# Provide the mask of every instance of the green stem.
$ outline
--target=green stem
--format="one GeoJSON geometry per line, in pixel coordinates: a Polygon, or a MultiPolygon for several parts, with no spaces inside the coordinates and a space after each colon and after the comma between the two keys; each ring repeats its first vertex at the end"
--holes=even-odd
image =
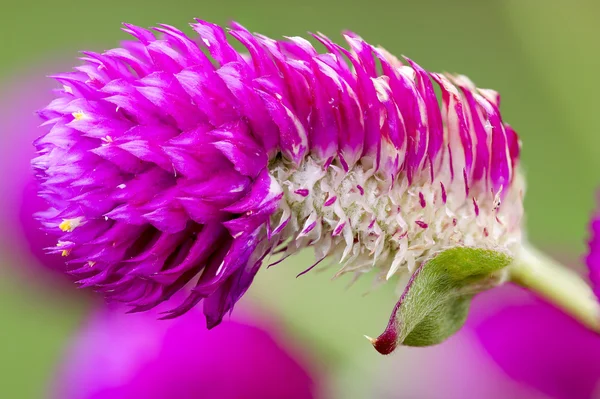
{"type": "Polygon", "coordinates": [[[552,259],[531,247],[524,247],[521,253],[509,267],[510,280],[538,294],[555,305],[592,330],[600,334],[600,305],[588,284],[574,271],[557,263],[552,259]]]}

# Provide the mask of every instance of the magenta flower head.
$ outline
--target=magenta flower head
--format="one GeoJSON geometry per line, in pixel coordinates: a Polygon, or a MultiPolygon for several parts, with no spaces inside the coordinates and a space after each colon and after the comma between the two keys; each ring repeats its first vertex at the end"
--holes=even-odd
{"type": "Polygon", "coordinates": [[[258,398],[271,399],[310,399],[316,397],[316,385],[306,362],[283,338],[273,325],[257,318],[255,313],[245,313],[241,319],[227,321],[216,331],[209,333],[204,325],[201,310],[195,309],[180,318],[166,322],[156,320],[156,314],[125,315],[121,312],[101,309],[92,315],[77,333],[67,349],[64,360],[56,376],[52,397],[59,399],[123,399],[127,398],[168,399],[172,398],[185,399],[199,398],[214,399],[258,398]]]}
{"type": "MultiPolygon", "coordinates": [[[[463,310],[475,288],[492,284],[477,279],[492,274],[495,285],[504,279],[498,269],[507,265],[521,243],[523,181],[519,172],[519,138],[500,116],[498,93],[476,88],[466,77],[429,73],[412,60],[402,61],[351,33],[344,34],[348,49],[319,34],[314,36],[326,49],[320,53],[305,39],[294,37],[279,41],[253,34],[234,22],[229,34],[248,50],[240,53],[230,45],[222,28],[199,20],[191,25],[199,37],[191,38],[175,28],[163,24],[151,31],[127,24],[123,29],[136,39],[103,53],[84,52],[83,65],[53,77],[63,85],[55,100],[40,112],[46,133],[34,143],[40,155],[32,161],[41,185],[40,194],[52,207],[38,216],[47,230],[59,237],[51,252],[62,254],[80,285],[100,291],[110,300],[128,303],[134,312],[151,309],[185,287],[188,297],[165,316],[172,317],[183,314],[202,301],[209,328],[217,325],[249,287],[265,259],[277,253],[284,258],[306,247],[315,248],[315,265],[328,257],[341,265],[336,276],[348,273],[358,276],[373,270],[383,279],[408,272],[413,275],[409,289],[432,279],[418,269],[435,255],[458,246],[471,252],[451,252],[447,258],[467,257],[472,267],[457,278],[473,283],[472,289],[460,291],[461,303],[445,304],[447,296],[434,297],[426,308],[463,310]],[[481,270],[472,255],[496,260],[492,268],[481,270]],[[435,93],[435,84],[441,91],[441,108],[435,93]]],[[[394,322],[378,349],[388,353],[399,339],[398,324],[394,322]]],[[[427,310],[415,325],[425,326],[433,315],[427,310]]],[[[411,295],[404,295],[397,308],[410,307],[411,295]]]]}

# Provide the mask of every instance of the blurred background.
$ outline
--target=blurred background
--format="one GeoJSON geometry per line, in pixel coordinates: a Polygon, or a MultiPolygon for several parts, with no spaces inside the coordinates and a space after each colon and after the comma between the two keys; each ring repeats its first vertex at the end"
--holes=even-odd
{"type": "MultiPolygon", "coordinates": [[[[29,159],[16,155],[14,146],[36,123],[15,121],[15,114],[31,119],[33,110],[44,106],[53,83],[43,76],[72,67],[80,49],[101,51],[114,47],[128,36],[119,29],[123,21],[150,28],[160,22],[176,26],[191,34],[186,24],[196,17],[223,25],[233,18],[251,30],[276,38],[319,31],[337,40],[342,29],[351,29],[373,44],[380,44],[395,55],[407,55],[428,70],[467,74],[479,87],[489,87],[501,92],[503,117],[520,135],[523,142],[522,161],[528,182],[526,200],[528,237],[535,245],[576,266],[586,251],[588,219],[594,207],[596,186],[600,179],[600,136],[597,123],[600,59],[600,3],[593,0],[422,1],[388,0],[371,1],[339,0],[270,1],[266,0],[217,2],[136,0],[106,0],[98,2],[32,0],[2,5],[0,66],[1,164],[0,185],[2,204],[0,286],[0,398],[46,398],[68,346],[94,305],[93,297],[75,290],[61,278],[33,265],[39,261],[19,245],[26,222],[7,218],[19,213],[19,187],[10,184],[29,159]]],[[[492,381],[487,386],[504,393],[497,398],[592,397],[598,393],[593,375],[589,393],[558,396],[506,370],[476,337],[478,333],[466,333],[433,351],[407,350],[386,359],[377,354],[362,336],[380,334],[397,299],[392,286],[364,295],[372,285],[368,277],[346,290],[347,280],[330,281],[331,273],[309,273],[297,280],[294,276],[312,263],[312,254],[304,253],[261,273],[243,301],[276,319],[281,340],[301,354],[316,377],[315,397],[444,398],[492,397],[482,391],[451,391],[449,385],[483,381],[468,369],[474,365],[492,381]],[[418,389],[427,384],[443,387],[436,392],[418,389]],[[457,368],[465,371],[462,378],[449,372],[457,368]]],[[[566,338],[552,335],[552,325],[538,332],[554,343],[566,338]]]]}

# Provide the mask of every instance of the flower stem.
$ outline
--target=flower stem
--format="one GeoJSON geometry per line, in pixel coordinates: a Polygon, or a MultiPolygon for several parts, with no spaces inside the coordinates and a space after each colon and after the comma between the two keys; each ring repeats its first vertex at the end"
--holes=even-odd
{"type": "Polygon", "coordinates": [[[590,287],[576,272],[558,263],[534,248],[526,245],[520,254],[509,267],[510,280],[534,292],[555,305],[595,332],[600,333],[600,305],[590,287]]]}

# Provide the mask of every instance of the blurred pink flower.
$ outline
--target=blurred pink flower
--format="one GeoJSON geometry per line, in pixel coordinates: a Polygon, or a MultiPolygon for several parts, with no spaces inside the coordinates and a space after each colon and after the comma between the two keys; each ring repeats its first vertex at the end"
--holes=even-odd
{"type": "Polygon", "coordinates": [[[476,297],[467,325],[456,335],[441,345],[425,348],[400,348],[397,354],[385,358],[377,369],[372,389],[373,396],[382,399],[402,398],[419,399],[550,399],[583,399],[600,398],[600,338],[560,311],[518,287],[508,285],[481,294],[476,297]]]}
{"type": "MultiPolygon", "coordinates": [[[[486,351],[506,373],[511,379],[533,388],[551,398],[562,399],[588,399],[600,397],[600,337],[573,319],[549,304],[523,291],[518,293],[522,299],[505,305],[492,315],[475,314],[470,324],[486,351]]],[[[506,289],[504,293],[495,293],[497,299],[503,299],[502,295],[509,294],[506,289]]]]}
{"type": "Polygon", "coordinates": [[[594,292],[599,299],[600,297],[600,209],[595,211],[595,212],[590,223],[590,228],[589,251],[586,260],[589,272],[589,276],[594,292]]]}
{"type": "Polygon", "coordinates": [[[90,317],[71,343],[53,391],[57,399],[125,399],[133,398],[156,399],[186,399],[190,398],[215,399],[251,398],[270,399],[307,399],[315,397],[315,383],[304,362],[273,328],[273,323],[256,323],[257,319],[241,319],[225,321],[220,329],[207,331],[201,310],[195,309],[178,319],[159,321],[153,312],[132,315],[101,308],[90,317]]]}
{"type": "Polygon", "coordinates": [[[40,229],[41,225],[31,216],[36,212],[47,209],[47,203],[38,196],[30,160],[36,154],[32,143],[40,134],[38,127],[40,119],[36,114],[53,96],[51,89],[57,85],[44,76],[51,67],[38,66],[35,70],[12,77],[10,81],[2,82],[0,92],[0,132],[3,144],[0,148],[0,204],[0,217],[3,222],[0,228],[0,236],[4,254],[11,258],[14,265],[42,264],[54,270],[64,268],[64,260],[59,256],[46,254],[43,249],[55,245],[56,240],[40,229]]]}

